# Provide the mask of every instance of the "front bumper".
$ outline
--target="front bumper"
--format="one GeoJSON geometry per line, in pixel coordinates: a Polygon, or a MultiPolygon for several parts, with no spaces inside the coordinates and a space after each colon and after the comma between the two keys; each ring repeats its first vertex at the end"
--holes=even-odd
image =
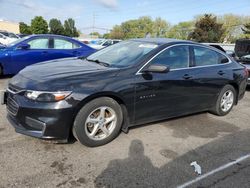
{"type": "Polygon", "coordinates": [[[14,94],[7,92],[3,100],[6,104],[7,114],[7,119],[15,129],[15,132],[30,136],[43,139],[56,140],[67,140],[69,136],[76,112],[76,111],[71,98],[71,104],[66,100],[58,101],[60,102],[47,103],[32,101],[26,98],[22,95],[14,94]]]}

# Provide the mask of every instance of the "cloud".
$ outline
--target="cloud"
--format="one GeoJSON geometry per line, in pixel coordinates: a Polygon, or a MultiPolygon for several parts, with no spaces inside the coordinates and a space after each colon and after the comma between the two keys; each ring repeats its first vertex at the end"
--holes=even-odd
{"type": "Polygon", "coordinates": [[[107,8],[114,9],[116,9],[118,6],[118,4],[117,0],[95,0],[102,5],[107,8]]]}
{"type": "Polygon", "coordinates": [[[56,6],[49,6],[46,4],[41,0],[35,0],[37,1],[29,0],[0,0],[1,5],[0,7],[0,11],[3,17],[7,18],[9,20],[18,21],[16,22],[22,21],[26,22],[33,18],[35,16],[42,16],[46,19],[48,20],[52,18],[57,18],[62,20],[62,21],[68,18],[79,19],[82,13],[84,8],[83,6],[70,3],[63,3],[59,4],[56,6]],[[19,11],[15,11],[10,14],[8,13],[13,10],[17,10],[19,11]]]}

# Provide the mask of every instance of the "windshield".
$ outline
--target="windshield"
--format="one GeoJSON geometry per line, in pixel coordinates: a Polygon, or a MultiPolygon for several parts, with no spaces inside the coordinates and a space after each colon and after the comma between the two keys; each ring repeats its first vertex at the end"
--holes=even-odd
{"type": "Polygon", "coordinates": [[[27,36],[22,38],[21,38],[12,42],[9,44],[8,43],[8,47],[11,47],[29,38],[31,36],[27,36]]]}
{"type": "Polygon", "coordinates": [[[97,61],[105,63],[111,65],[109,66],[122,67],[126,67],[135,64],[137,60],[138,60],[147,54],[158,46],[157,44],[147,43],[148,42],[130,41],[124,41],[108,47],[101,50],[91,55],[86,59],[92,61],[97,61]]]}

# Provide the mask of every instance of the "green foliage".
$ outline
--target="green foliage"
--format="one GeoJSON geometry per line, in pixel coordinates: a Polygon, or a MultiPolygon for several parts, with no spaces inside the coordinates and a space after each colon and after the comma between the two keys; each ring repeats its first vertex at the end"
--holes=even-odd
{"type": "Polygon", "coordinates": [[[110,38],[121,39],[138,38],[142,38],[147,36],[148,35],[156,37],[164,37],[170,25],[169,23],[168,23],[164,20],[160,18],[156,18],[156,20],[155,21],[150,18],[150,17],[145,16],[143,17],[138,18],[140,19],[129,20],[125,22],[124,22],[120,25],[115,25],[112,30],[110,34],[110,38]]]}
{"type": "Polygon", "coordinates": [[[72,18],[68,18],[70,19],[65,20],[64,24],[64,28],[65,32],[63,33],[67,36],[72,37],[77,37],[79,36],[79,32],[77,30],[75,26],[75,22],[72,18]]]}
{"type": "Polygon", "coordinates": [[[93,36],[98,36],[96,37],[101,38],[101,34],[98,32],[93,32],[89,34],[89,35],[93,36]]]}
{"type": "Polygon", "coordinates": [[[60,20],[54,18],[52,19],[51,19],[49,23],[50,33],[53,34],[63,35],[64,33],[64,28],[60,20]]]}
{"type": "Polygon", "coordinates": [[[188,38],[195,41],[200,42],[220,42],[221,39],[224,32],[224,28],[223,30],[222,25],[223,24],[217,23],[217,18],[212,16],[211,14],[205,14],[204,17],[203,17],[195,23],[195,28],[193,32],[191,32],[188,38]]]}
{"type": "Polygon", "coordinates": [[[46,20],[44,20],[42,16],[36,16],[35,18],[31,20],[31,30],[33,34],[47,34],[48,32],[48,25],[46,20]]]}
{"type": "Polygon", "coordinates": [[[187,40],[189,35],[192,31],[194,27],[194,22],[192,21],[188,22],[181,22],[176,25],[172,26],[168,32],[167,31],[166,37],[171,38],[186,40],[187,40]]]}
{"type": "Polygon", "coordinates": [[[116,24],[113,28],[113,29],[109,35],[110,38],[113,39],[124,39],[125,35],[123,31],[121,26],[117,25],[116,24]]]}
{"type": "Polygon", "coordinates": [[[148,33],[151,33],[152,35],[153,29],[153,22],[151,18],[149,17],[141,17],[138,19],[134,20],[130,20],[123,23],[121,25],[122,32],[124,33],[124,37],[125,39],[134,38],[141,38],[145,37],[148,33]]]}
{"type": "Polygon", "coordinates": [[[245,24],[244,23],[244,27],[242,29],[244,33],[244,38],[250,38],[250,22],[245,24]]]}
{"type": "Polygon", "coordinates": [[[164,20],[159,17],[157,18],[156,18],[153,24],[153,36],[158,37],[165,37],[166,35],[166,33],[170,26],[171,25],[164,20]]]}
{"type": "Polygon", "coordinates": [[[231,14],[225,14],[225,15],[218,17],[218,22],[222,24],[223,24],[224,33],[223,34],[221,40],[221,42],[232,43],[236,41],[236,39],[240,37],[241,33],[239,29],[240,25],[242,25],[244,21],[243,17],[231,14]]]}
{"type": "Polygon", "coordinates": [[[107,33],[103,34],[102,38],[108,39],[111,38],[110,33],[107,33]]]}
{"type": "Polygon", "coordinates": [[[32,34],[31,27],[24,23],[25,22],[20,22],[19,25],[19,29],[21,34],[32,34]]]}

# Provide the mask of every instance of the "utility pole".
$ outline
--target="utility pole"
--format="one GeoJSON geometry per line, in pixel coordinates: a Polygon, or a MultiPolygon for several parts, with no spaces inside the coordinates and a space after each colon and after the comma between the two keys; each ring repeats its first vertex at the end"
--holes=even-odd
{"type": "Polygon", "coordinates": [[[95,27],[95,23],[96,15],[97,14],[93,13],[93,22],[92,29],[92,33],[91,38],[93,35],[95,27]]]}

